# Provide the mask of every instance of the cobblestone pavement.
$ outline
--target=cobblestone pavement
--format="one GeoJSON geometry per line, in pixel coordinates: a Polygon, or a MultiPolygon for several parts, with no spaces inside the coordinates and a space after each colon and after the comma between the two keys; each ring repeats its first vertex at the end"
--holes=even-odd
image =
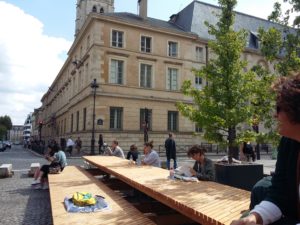
{"type": "MultiPolygon", "coordinates": [[[[31,188],[31,183],[33,179],[27,175],[31,163],[38,162],[42,165],[48,162],[40,156],[35,154],[19,145],[18,146],[14,145],[11,149],[8,149],[4,152],[0,152],[0,164],[11,163],[13,166],[14,175],[10,178],[0,179],[0,225],[51,225],[52,221],[50,201],[48,190],[36,190],[31,188]]],[[[82,159],[68,159],[68,163],[71,165],[82,165],[82,159]]]]}
{"type": "MultiPolygon", "coordinates": [[[[0,225],[51,225],[52,221],[50,201],[48,190],[36,190],[31,188],[31,183],[33,179],[27,175],[31,163],[38,162],[42,165],[48,163],[44,158],[37,154],[18,145],[13,145],[11,149],[8,149],[4,152],[0,152],[0,164],[11,163],[13,166],[14,175],[10,178],[0,179],[0,225]]],[[[264,165],[265,174],[269,173],[269,171],[274,170],[276,160],[270,160],[270,156],[266,156],[256,162],[264,165]]],[[[83,160],[78,157],[68,158],[68,165],[83,165],[83,160]]],[[[194,163],[194,161],[186,158],[184,159],[178,159],[178,164],[185,163],[194,163]]],[[[220,159],[222,155],[208,155],[208,157],[214,160],[220,159]]]]}

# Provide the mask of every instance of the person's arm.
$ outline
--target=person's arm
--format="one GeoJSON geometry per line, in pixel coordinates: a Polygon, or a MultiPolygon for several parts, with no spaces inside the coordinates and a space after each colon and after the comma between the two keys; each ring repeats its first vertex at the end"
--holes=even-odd
{"type": "Polygon", "coordinates": [[[200,180],[209,181],[213,181],[214,179],[214,166],[212,161],[207,159],[206,158],[203,171],[199,172],[197,172],[196,177],[200,180]]]}
{"type": "Polygon", "coordinates": [[[112,156],[112,151],[110,147],[107,147],[105,151],[106,151],[106,153],[110,156],[112,156]]]}
{"type": "Polygon", "coordinates": [[[282,213],[280,209],[273,203],[268,201],[262,201],[260,204],[256,205],[254,209],[250,212],[250,214],[259,215],[259,219],[261,219],[257,222],[261,222],[258,224],[270,224],[280,219],[282,215],[282,213]]]}
{"type": "Polygon", "coordinates": [[[126,159],[129,160],[131,155],[131,154],[130,150],[127,154],[127,155],[126,159]]]}
{"type": "Polygon", "coordinates": [[[260,217],[261,216],[255,213],[253,213],[248,216],[241,219],[232,221],[230,225],[253,225],[262,224],[262,222],[260,217]]]}
{"type": "Polygon", "coordinates": [[[151,153],[147,156],[149,157],[145,157],[142,162],[143,164],[148,165],[153,165],[157,159],[156,155],[153,153],[151,153]]]}

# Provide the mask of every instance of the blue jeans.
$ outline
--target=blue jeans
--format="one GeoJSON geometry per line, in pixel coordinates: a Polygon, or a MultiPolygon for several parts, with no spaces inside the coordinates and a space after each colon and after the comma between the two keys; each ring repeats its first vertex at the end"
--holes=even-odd
{"type": "MultiPolygon", "coordinates": [[[[176,159],[173,159],[174,163],[173,165],[173,169],[176,169],[177,167],[177,163],[176,159]]],[[[167,159],[167,167],[169,171],[170,169],[170,159],[167,159]]]]}

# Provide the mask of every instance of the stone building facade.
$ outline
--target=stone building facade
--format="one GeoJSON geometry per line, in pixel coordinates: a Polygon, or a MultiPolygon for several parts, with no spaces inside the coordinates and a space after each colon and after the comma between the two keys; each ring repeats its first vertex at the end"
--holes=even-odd
{"type": "MultiPolygon", "coordinates": [[[[139,15],[128,13],[114,13],[114,0],[78,0],[77,9],[75,40],[68,53],[68,57],[48,91],[42,98],[39,118],[43,118],[42,138],[46,140],[53,138],[57,139],[72,137],[74,141],[78,137],[82,138],[84,149],[90,149],[91,138],[93,123],[94,93],[91,84],[95,78],[98,86],[95,93],[95,138],[97,144],[99,133],[103,134],[105,142],[109,143],[116,138],[126,151],[133,142],[141,149],[144,141],[144,124],[146,111],[148,112],[149,128],[149,140],[153,140],[156,149],[163,144],[169,132],[173,132],[178,145],[190,145],[201,142],[201,136],[194,136],[195,132],[202,131],[195,124],[180,115],[175,105],[177,101],[193,102],[179,91],[184,80],[190,79],[198,89],[206,82],[194,76],[192,69],[198,69],[204,66],[210,55],[207,45],[208,37],[197,31],[197,25],[192,23],[198,14],[190,11],[196,9],[202,11],[201,7],[219,8],[200,2],[194,1],[179,13],[170,17],[170,21],[163,21],[147,17],[147,0],[139,0],[140,8],[139,15]],[[102,125],[97,124],[98,120],[104,121],[102,125]],[[188,28],[188,17],[191,23],[188,28]]],[[[249,66],[259,63],[271,69],[273,67],[262,60],[258,50],[250,46],[253,38],[250,32],[249,46],[245,52],[243,57],[249,61],[249,66]]],[[[250,17],[255,20],[259,19],[250,17]]]]}

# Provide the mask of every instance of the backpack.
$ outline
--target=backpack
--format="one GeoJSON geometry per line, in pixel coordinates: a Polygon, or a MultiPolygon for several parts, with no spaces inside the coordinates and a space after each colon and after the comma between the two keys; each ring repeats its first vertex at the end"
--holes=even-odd
{"type": "Polygon", "coordinates": [[[96,198],[92,197],[92,194],[87,192],[75,192],[72,197],[72,200],[74,204],[78,206],[82,206],[95,205],[96,203],[96,198]]]}

